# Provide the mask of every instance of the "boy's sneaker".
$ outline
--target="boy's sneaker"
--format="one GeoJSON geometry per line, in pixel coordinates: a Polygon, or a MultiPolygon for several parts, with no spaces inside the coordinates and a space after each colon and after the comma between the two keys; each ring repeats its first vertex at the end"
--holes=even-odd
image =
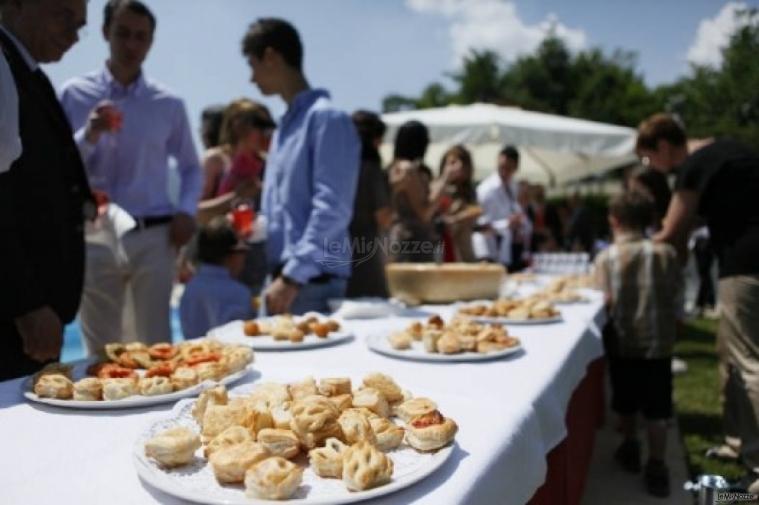
{"type": "Polygon", "coordinates": [[[705,457],[711,459],[717,459],[736,462],[740,460],[740,453],[734,448],[727,444],[722,444],[718,446],[711,447],[705,452],[705,457]]]}
{"type": "Polygon", "coordinates": [[[667,465],[663,461],[657,460],[649,460],[646,465],[644,475],[647,492],[651,495],[656,497],[665,498],[670,495],[670,488],[669,473],[667,465]]]}
{"type": "Polygon", "coordinates": [[[641,470],[641,449],[638,440],[631,438],[626,438],[614,453],[614,458],[624,470],[633,473],[639,473],[641,470]]]}

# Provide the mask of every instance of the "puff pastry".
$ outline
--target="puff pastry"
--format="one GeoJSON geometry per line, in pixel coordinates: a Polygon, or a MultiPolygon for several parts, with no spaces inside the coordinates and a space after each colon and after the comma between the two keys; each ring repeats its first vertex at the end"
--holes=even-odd
{"type": "Polygon", "coordinates": [[[437,342],[437,349],[439,353],[446,354],[455,354],[461,352],[462,348],[461,344],[456,336],[450,333],[445,333],[437,342]]]}
{"type": "Polygon", "coordinates": [[[318,393],[329,397],[347,394],[351,394],[352,386],[350,378],[327,378],[319,380],[318,393]]]}
{"type": "Polygon", "coordinates": [[[422,339],[424,347],[427,352],[434,353],[438,352],[437,343],[443,335],[442,331],[438,330],[426,330],[423,335],[422,339]]]}
{"type": "Polygon", "coordinates": [[[348,446],[336,438],[330,438],[325,441],[325,446],[310,450],[308,454],[311,468],[318,476],[326,478],[342,478],[343,464],[343,455],[348,446]]]}
{"type": "Polygon", "coordinates": [[[243,404],[236,404],[232,405],[209,405],[204,414],[202,426],[202,434],[205,440],[210,440],[231,426],[242,426],[247,428],[246,424],[248,413],[248,409],[243,404]]]}
{"type": "Polygon", "coordinates": [[[381,417],[389,417],[390,413],[390,407],[385,397],[377,389],[371,388],[363,388],[353,394],[352,403],[354,407],[364,407],[374,412],[381,417]]]}
{"type": "Polygon", "coordinates": [[[280,457],[271,457],[254,465],[246,472],[244,480],[247,494],[254,498],[277,500],[283,500],[291,497],[301,483],[303,470],[292,462],[280,457]]]}
{"type": "Polygon", "coordinates": [[[433,451],[445,446],[454,438],[458,428],[455,422],[449,418],[443,417],[438,410],[411,418],[406,427],[406,440],[409,445],[420,451],[433,451]]]}
{"type": "Polygon", "coordinates": [[[130,378],[110,378],[106,379],[102,379],[102,392],[104,400],[119,400],[138,394],[137,380],[130,378]]]}
{"type": "Polygon", "coordinates": [[[152,396],[166,394],[173,392],[173,387],[169,378],[160,376],[156,376],[148,378],[140,378],[138,384],[138,389],[140,394],[146,396],[152,396]]]}
{"type": "Polygon", "coordinates": [[[413,341],[413,337],[408,333],[403,331],[391,334],[388,340],[392,348],[398,350],[403,350],[410,349],[413,341]]]}
{"type": "Polygon", "coordinates": [[[232,445],[218,449],[210,455],[209,460],[215,476],[220,483],[242,483],[245,478],[246,471],[255,464],[268,458],[270,455],[264,446],[255,442],[243,442],[243,443],[232,445]]]}
{"type": "Polygon", "coordinates": [[[290,430],[266,428],[258,432],[257,437],[257,441],[265,447],[272,456],[278,456],[287,459],[291,459],[298,455],[300,451],[300,444],[297,436],[290,430]]]}
{"type": "Polygon", "coordinates": [[[380,418],[380,416],[374,412],[365,407],[353,407],[345,410],[348,411],[357,412],[361,414],[367,418],[369,420],[370,420],[374,418],[380,418]]]}
{"type": "Polygon", "coordinates": [[[292,402],[288,401],[273,407],[270,410],[275,429],[290,429],[290,424],[292,420],[291,403],[292,402]]]}
{"type": "Polygon", "coordinates": [[[361,441],[366,441],[376,445],[376,437],[367,417],[358,411],[349,409],[339,415],[338,422],[341,428],[345,441],[351,444],[361,441]]]}
{"type": "Polygon", "coordinates": [[[145,444],[145,452],[146,456],[154,459],[163,467],[170,468],[184,465],[190,463],[193,459],[195,451],[201,446],[201,441],[197,434],[186,428],[182,427],[178,427],[167,430],[148,440],[145,444]]]}
{"type": "Polygon", "coordinates": [[[346,449],[343,455],[343,465],[342,478],[349,490],[358,491],[367,489],[381,485],[390,481],[393,471],[393,463],[390,458],[370,443],[363,441],[357,443],[346,449]]]}
{"type": "Polygon", "coordinates": [[[323,441],[330,437],[337,437],[341,436],[340,427],[337,421],[339,414],[338,410],[327,398],[320,396],[310,396],[294,402],[292,409],[291,429],[296,435],[304,447],[311,449],[317,446],[323,441]]]}
{"type": "Polygon", "coordinates": [[[226,387],[222,385],[218,385],[218,386],[204,390],[200,394],[191,411],[192,415],[197,422],[202,426],[202,421],[206,410],[209,405],[226,405],[228,402],[228,396],[226,387]]]}
{"type": "Polygon", "coordinates": [[[247,429],[241,426],[231,426],[226,429],[214,437],[204,448],[204,456],[208,458],[212,454],[216,451],[230,446],[247,442],[253,442],[254,438],[247,429]]]}
{"type": "Polygon", "coordinates": [[[192,368],[184,366],[178,368],[171,374],[171,380],[174,390],[181,390],[189,388],[195,385],[199,382],[198,373],[192,368]]]}
{"type": "Polygon", "coordinates": [[[40,397],[62,399],[72,399],[74,392],[74,386],[71,380],[63,374],[48,374],[41,376],[34,386],[34,393],[40,397]]]}
{"type": "Polygon", "coordinates": [[[238,345],[225,347],[222,351],[222,364],[226,366],[228,373],[235,373],[245,368],[250,363],[254,361],[254,356],[252,348],[238,345]]]}
{"type": "Polygon", "coordinates": [[[423,335],[424,327],[422,323],[418,321],[410,324],[406,331],[414,340],[418,341],[422,340],[423,335]]]}
{"type": "Polygon", "coordinates": [[[435,402],[427,398],[422,397],[418,397],[406,401],[394,407],[393,412],[395,415],[405,422],[407,422],[413,417],[429,413],[436,410],[437,406],[435,402]]]}
{"type": "Polygon", "coordinates": [[[403,442],[405,432],[403,428],[397,425],[385,418],[376,417],[369,420],[370,425],[375,436],[376,441],[376,445],[381,451],[386,452],[396,448],[403,442]]]}
{"type": "Polygon", "coordinates": [[[208,380],[219,381],[225,377],[229,372],[228,368],[221,362],[204,362],[194,366],[200,381],[208,380]]]}
{"type": "Polygon", "coordinates": [[[352,394],[340,394],[342,395],[332,396],[328,399],[335,405],[339,412],[343,412],[347,409],[352,407],[352,394]]]}
{"type": "Polygon", "coordinates": [[[64,376],[71,380],[72,378],[72,365],[65,365],[61,363],[55,362],[54,363],[50,363],[44,366],[42,370],[38,371],[33,377],[32,383],[36,384],[42,376],[47,375],[55,374],[59,374],[64,376]]]}
{"type": "Polygon", "coordinates": [[[395,403],[403,399],[403,394],[400,388],[390,376],[376,372],[368,375],[363,379],[363,385],[368,388],[373,388],[379,391],[390,404],[395,403]]]}
{"type": "MultiPolygon", "coordinates": [[[[244,424],[253,434],[257,434],[261,430],[265,428],[274,428],[274,423],[272,417],[268,409],[255,405],[251,405],[247,399],[243,399],[238,403],[247,410],[244,424]]],[[[236,400],[232,400],[229,404],[237,404],[236,400]]]]}
{"type": "Polygon", "coordinates": [[[86,377],[73,384],[73,399],[81,401],[98,401],[102,399],[102,385],[100,379],[93,377],[86,377]]]}
{"type": "Polygon", "coordinates": [[[292,398],[286,385],[275,383],[263,383],[258,385],[249,396],[250,400],[253,404],[263,404],[270,409],[274,407],[290,401],[292,398]]]}
{"type": "Polygon", "coordinates": [[[305,397],[319,394],[314,378],[309,376],[301,382],[290,384],[288,388],[290,394],[293,400],[297,400],[305,397]]]}

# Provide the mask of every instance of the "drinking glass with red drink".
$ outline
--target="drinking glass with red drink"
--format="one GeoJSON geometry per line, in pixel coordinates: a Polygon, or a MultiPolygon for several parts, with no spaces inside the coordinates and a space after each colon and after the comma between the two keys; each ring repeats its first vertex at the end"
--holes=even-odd
{"type": "Polygon", "coordinates": [[[253,224],[255,217],[255,212],[250,202],[242,200],[234,203],[231,212],[232,225],[238,234],[243,237],[247,237],[251,235],[253,231],[253,224]]]}
{"type": "Polygon", "coordinates": [[[121,110],[111,103],[106,106],[102,111],[102,115],[103,115],[107,123],[109,132],[114,133],[118,132],[122,129],[123,125],[123,114],[121,110]]]}

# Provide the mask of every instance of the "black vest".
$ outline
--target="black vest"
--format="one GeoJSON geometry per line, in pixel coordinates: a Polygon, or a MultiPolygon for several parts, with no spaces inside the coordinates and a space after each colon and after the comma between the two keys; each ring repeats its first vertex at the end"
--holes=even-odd
{"type": "Polygon", "coordinates": [[[41,71],[32,72],[11,40],[0,30],[0,42],[14,77],[19,99],[19,129],[23,151],[7,173],[0,174],[0,320],[7,320],[44,305],[50,306],[65,324],[73,319],[79,307],[84,275],[84,207],[93,201],[81,158],[73,137],[72,129],[50,83],[41,71]]]}

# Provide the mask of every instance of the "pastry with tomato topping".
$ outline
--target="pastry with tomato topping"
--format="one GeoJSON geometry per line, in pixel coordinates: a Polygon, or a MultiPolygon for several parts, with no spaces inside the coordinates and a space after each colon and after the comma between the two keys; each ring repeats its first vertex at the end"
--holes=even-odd
{"type": "Polygon", "coordinates": [[[406,427],[406,442],[415,449],[423,452],[434,451],[445,446],[453,440],[457,432],[458,428],[456,424],[452,419],[444,417],[438,410],[437,410],[411,418],[406,427]]]}

